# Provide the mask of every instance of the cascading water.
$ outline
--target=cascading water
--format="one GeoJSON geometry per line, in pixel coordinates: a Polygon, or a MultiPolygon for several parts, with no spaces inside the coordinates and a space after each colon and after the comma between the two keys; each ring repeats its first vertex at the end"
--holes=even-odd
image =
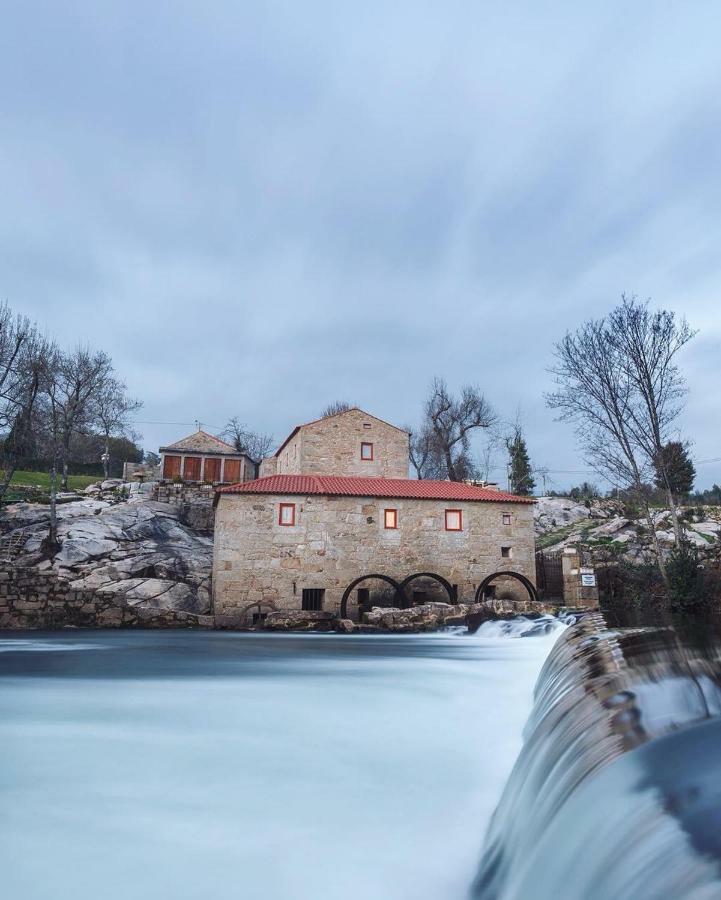
{"type": "Polygon", "coordinates": [[[470,894],[479,900],[677,900],[721,898],[721,656],[718,645],[706,640],[703,646],[683,642],[672,629],[609,632],[601,616],[587,616],[558,640],[539,677],[533,711],[524,731],[525,742],[488,830],[480,868],[470,894]]]}

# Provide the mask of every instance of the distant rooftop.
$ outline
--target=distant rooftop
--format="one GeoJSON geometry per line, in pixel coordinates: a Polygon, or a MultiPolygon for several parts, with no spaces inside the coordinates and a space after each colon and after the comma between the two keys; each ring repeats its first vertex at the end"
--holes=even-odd
{"type": "Polygon", "coordinates": [[[248,454],[242,454],[232,445],[223,440],[204,431],[200,430],[172,444],[160,448],[160,452],[183,452],[222,455],[232,455],[239,456],[248,454]]]}

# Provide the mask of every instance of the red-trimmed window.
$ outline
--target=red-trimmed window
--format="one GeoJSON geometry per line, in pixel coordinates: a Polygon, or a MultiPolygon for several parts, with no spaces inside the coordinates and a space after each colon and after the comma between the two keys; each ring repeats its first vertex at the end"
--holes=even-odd
{"type": "Polygon", "coordinates": [[[373,461],[374,457],[374,447],[373,443],[369,442],[362,442],[360,456],[362,461],[373,461]]]}
{"type": "Polygon", "coordinates": [[[445,509],[445,530],[450,531],[462,531],[462,511],[459,509],[445,509]]]}
{"type": "Polygon", "coordinates": [[[384,509],[384,525],[385,529],[398,529],[398,509],[384,509]]]}
{"type": "Polygon", "coordinates": [[[279,508],[279,514],[278,523],[282,526],[291,526],[295,525],[295,517],[296,503],[280,503],[279,508]]]}

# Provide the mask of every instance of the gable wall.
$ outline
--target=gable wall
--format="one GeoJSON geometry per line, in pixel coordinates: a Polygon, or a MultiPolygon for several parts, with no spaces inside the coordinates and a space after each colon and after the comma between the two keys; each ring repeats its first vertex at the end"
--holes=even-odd
{"type": "Polygon", "coordinates": [[[407,478],[409,465],[408,448],[408,434],[358,410],[350,410],[344,413],[302,426],[278,457],[277,474],[329,474],[343,476],[360,476],[394,478],[407,478]],[[373,443],[373,460],[369,461],[361,458],[361,442],[373,443]]]}

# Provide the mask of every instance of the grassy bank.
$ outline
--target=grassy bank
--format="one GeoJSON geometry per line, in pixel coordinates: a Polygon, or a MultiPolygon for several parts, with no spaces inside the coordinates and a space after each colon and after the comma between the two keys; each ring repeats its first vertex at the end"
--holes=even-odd
{"type": "MultiPolygon", "coordinates": [[[[26,471],[16,471],[13,476],[10,486],[36,488],[43,491],[50,491],[50,474],[46,472],[26,471]]],[[[68,486],[69,490],[78,491],[102,479],[102,476],[86,475],[70,475],[68,481],[68,486]]],[[[2,477],[2,472],[0,469],[0,477],[2,477]]],[[[58,489],[60,487],[58,478],[58,489]]]]}

